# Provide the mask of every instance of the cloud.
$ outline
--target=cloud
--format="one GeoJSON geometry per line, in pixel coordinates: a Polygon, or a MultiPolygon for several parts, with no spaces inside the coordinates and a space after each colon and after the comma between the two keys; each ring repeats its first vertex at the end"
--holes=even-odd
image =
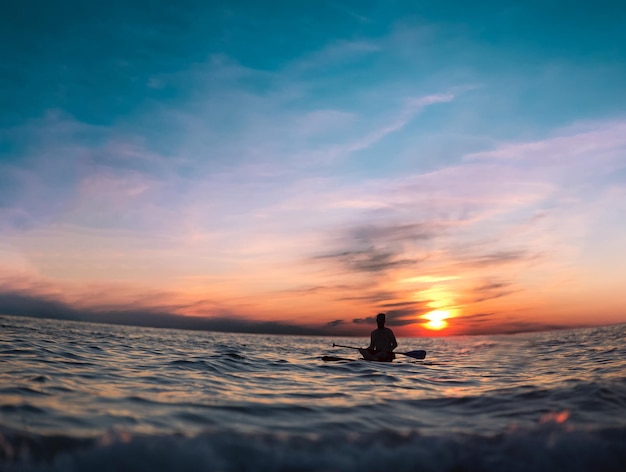
{"type": "Polygon", "coordinates": [[[352,41],[338,40],[327,45],[318,50],[307,55],[301,59],[291,62],[286,68],[286,73],[296,75],[311,74],[312,71],[317,75],[322,70],[327,70],[338,65],[345,66],[346,62],[357,60],[363,57],[378,53],[382,50],[381,46],[371,41],[361,40],[352,41]]]}
{"type": "Polygon", "coordinates": [[[97,128],[75,122],[63,114],[51,112],[41,119],[34,122],[29,126],[17,127],[3,133],[16,150],[10,157],[0,160],[0,231],[29,229],[38,225],[43,221],[52,221],[70,205],[76,192],[77,185],[82,175],[80,165],[85,147],[84,136],[101,132],[97,128]],[[83,135],[83,141],[77,140],[76,135],[83,135]]]}
{"type": "Polygon", "coordinates": [[[418,241],[431,239],[441,233],[441,226],[434,224],[430,224],[419,222],[413,223],[378,225],[370,224],[352,228],[350,231],[354,240],[367,244],[382,241],[418,241]]]}
{"type": "MultiPolygon", "coordinates": [[[[342,276],[349,273],[371,283],[352,298],[380,305],[386,302],[399,304],[400,310],[404,301],[436,298],[460,310],[474,310],[473,304],[482,303],[484,309],[503,308],[507,303],[488,304],[493,300],[526,293],[529,301],[535,299],[529,290],[544,281],[582,278],[583,268],[571,269],[586,247],[591,228],[595,234],[599,231],[593,223],[599,216],[610,213],[619,200],[609,203],[619,192],[626,140],[622,121],[581,125],[556,132],[554,137],[522,144],[503,144],[494,150],[472,155],[456,164],[425,173],[372,180],[346,191],[350,200],[339,197],[337,201],[375,201],[375,205],[354,205],[352,219],[329,228],[326,246],[333,249],[313,256],[313,260],[324,267],[327,273],[342,276]]],[[[498,331],[501,320],[503,332],[561,328],[566,323],[511,321],[501,312],[491,323],[481,322],[481,329],[498,331]]],[[[423,313],[417,306],[398,321],[414,322],[410,317],[423,313]]],[[[556,291],[567,292],[566,286],[561,284],[556,291]]],[[[367,323],[368,319],[358,318],[356,324],[367,323]]],[[[543,307],[549,313],[553,308],[543,307]]]]}
{"type": "Polygon", "coordinates": [[[481,285],[472,289],[471,293],[473,293],[475,298],[472,301],[472,303],[478,303],[489,300],[505,297],[520,290],[521,289],[510,282],[492,282],[481,285]]]}
{"type": "Polygon", "coordinates": [[[326,326],[330,327],[334,327],[339,326],[344,324],[345,322],[345,321],[340,319],[338,320],[334,320],[327,323],[326,322],[326,326]]]}
{"type": "MultiPolygon", "coordinates": [[[[215,32],[202,20],[189,23],[191,12],[174,6],[167,11],[181,21],[174,29],[189,39],[204,31],[230,40],[202,42],[192,56],[178,57],[170,48],[163,64],[147,40],[165,24],[142,30],[138,47],[117,57],[125,62],[106,73],[121,76],[126,87],[131,76],[140,83],[133,97],[101,93],[95,103],[106,105],[107,113],[83,113],[73,105],[0,133],[10,139],[8,158],[0,163],[0,231],[8,229],[12,236],[1,244],[29,262],[41,276],[71,279],[81,285],[99,277],[165,287],[175,280],[182,291],[193,278],[195,294],[218,287],[215,317],[234,292],[268,301],[290,292],[340,303],[387,308],[399,323],[409,323],[425,306],[409,300],[430,300],[425,290],[436,287],[466,290],[464,298],[484,302],[529,289],[523,284],[542,271],[547,278],[578,261],[578,254],[589,249],[588,234],[600,211],[617,212],[607,195],[607,186],[622,186],[626,128],[623,120],[579,124],[549,133],[549,137],[504,142],[496,127],[449,127],[446,119],[466,120],[467,107],[496,101],[492,82],[487,81],[479,96],[449,82],[474,82],[476,77],[455,75],[433,85],[439,76],[413,72],[429,63],[415,60],[441,32],[425,28],[419,36],[371,39],[318,38],[283,55],[262,58],[244,54],[235,47],[209,51],[210,45],[258,35],[239,31],[232,22],[215,32]],[[134,66],[137,52],[146,55],[143,72],[134,66]],[[508,282],[487,283],[496,273],[508,282]],[[471,149],[447,144],[472,141],[471,149]],[[121,99],[123,112],[114,113],[121,99]],[[401,70],[391,70],[398,60],[401,70]]],[[[182,323],[177,303],[155,308],[136,304],[153,318],[182,323]]],[[[73,316],[74,305],[52,298],[41,310],[73,316]]],[[[246,320],[246,313],[233,310],[232,317],[242,319],[239,329],[283,329],[246,320]]],[[[140,313],[122,315],[112,308],[109,319],[144,319],[140,313]]],[[[344,324],[323,318],[320,329],[345,328],[344,324]]],[[[12,309],[43,301],[12,298],[12,309]]],[[[116,48],[134,27],[132,22],[123,25],[116,48]]],[[[252,46],[264,49],[282,35],[278,34],[252,46]]],[[[236,326],[229,315],[214,326],[236,326]]],[[[78,101],[92,105],[81,87],[78,101]]],[[[179,35],[174,50],[185,49],[179,35]]],[[[515,136],[533,134],[522,128],[515,136]]],[[[114,54],[103,63],[108,70],[114,54]]],[[[88,41],[78,49],[89,51],[88,41]]],[[[264,25],[254,18],[254,28],[264,25]]]]}
{"type": "Polygon", "coordinates": [[[398,259],[398,254],[373,247],[365,250],[344,252],[336,254],[330,254],[317,257],[319,258],[332,260],[350,272],[381,273],[393,268],[401,266],[413,265],[418,261],[413,259],[398,259]]]}
{"type": "Polygon", "coordinates": [[[346,235],[338,238],[342,241],[348,241],[350,245],[331,253],[314,256],[315,260],[329,261],[349,272],[360,273],[376,273],[381,275],[395,268],[415,265],[421,262],[419,258],[406,256],[407,246],[412,246],[420,241],[434,238],[441,230],[435,225],[431,226],[422,223],[402,224],[393,224],[387,225],[369,225],[357,226],[349,229],[346,235]]]}
{"type": "Polygon", "coordinates": [[[492,324],[481,327],[477,326],[463,326],[461,332],[465,335],[483,335],[506,334],[508,335],[524,333],[549,331],[565,329],[570,329],[584,326],[567,323],[556,323],[525,321],[524,320],[514,321],[498,320],[492,324]]]}
{"type": "MultiPolygon", "coordinates": [[[[20,316],[162,328],[269,334],[354,336],[362,332],[347,323],[345,319],[328,320],[315,314],[306,320],[301,317],[299,322],[279,321],[268,315],[264,317],[261,313],[272,313],[274,309],[261,309],[262,304],[267,302],[267,297],[252,297],[254,301],[249,301],[245,293],[238,293],[229,300],[218,296],[200,298],[174,291],[165,292],[153,289],[146,291],[120,283],[82,285],[74,287],[68,284],[63,285],[34,276],[16,277],[10,274],[0,276],[0,315],[20,316]]],[[[315,296],[318,288],[324,291],[329,290],[331,294],[343,290],[355,290],[342,287],[319,287],[312,292],[292,292],[315,296]]],[[[282,305],[286,299],[282,296],[289,291],[281,291],[278,299],[282,305]]],[[[301,304],[302,300],[299,296],[296,304],[301,304]]]]}
{"type": "Polygon", "coordinates": [[[496,313],[490,312],[492,313],[477,313],[469,315],[464,315],[456,320],[465,324],[480,324],[488,322],[493,321],[495,317],[497,317],[496,313]]]}
{"type": "Polygon", "coordinates": [[[428,321],[417,316],[423,314],[426,310],[421,309],[417,308],[406,308],[404,309],[394,309],[387,311],[388,323],[391,326],[404,326],[424,323],[428,321]]]}
{"type": "Polygon", "coordinates": [[[26,231],[65,221],[75,222],[85,227],[156,228],[163,222],[163,213],[180,201],[167,198],[166,191],[177,182],[173,171],[179,162],[146,149],[139,138],[120,136],[119,130],[83,123],[64,112],[54,110],[6,133],[15,150],[8,158],[0,161],[0,231],[26,231]],[[157,205],[161,214],[158,218],[154,215],[157,205]]]}
{"type": "Polygon", "coordinates": [[[396,117],[389,122],[371,131],[367,134],[359,139],[336,150],[337,153],[343,155],[366,149],[380,141],[387,136],[400,130],[406,126],[413,118],[427,107],[435,104],[451,102],[454,98],[454,94],[449,93],[445,94],[439,94],[409,99],[404,108],[400,111],[396,117]]]}
{"type": "Polygon", "coordinates": [[[385,303],[381,304],[380,307],[386,309],[409,308],[418,308],[423,309],[426,303],[422,301],[420,302],[408,301],[404,301],[400,302],[385,303]]]}
{"type": "MultiPolygon", "coordinates": [[[[387,326],[391,327],[398,326],[405,326],[424,323],[428,321],[417,316],[430,310],[425,303],[421,303],[417,302],[413,303],[407,302],[408,303],[386,304],[378,304],[378,312],[384,312],[387,316],[387,326]],[[402,308],[386,309],[391,306],[402,306],[402,308]]],[[[352,324],[376,326],[376,314],[369,317],[357,318],[352,319],[352,324]]]]}
{"type": "Polygon", "coordinates": [[[349,291],[353,293],[357,291],[358,295],[347,294],[344,292],[341,297],[337,298],[338,301],[365,301],[369,303],[378,303],[387,301],[396,297],[397,293],[393,291],[381,291],[375,283],[366,284],[349,291]]]}
{"type": "Polygon", "coordinates": [[[467,267],[480,268],[503,265],[514,263],[536,260],[538,256],[523,250],[500,250],[502,251],[492,252],[465,257],[461,254],[458,254],[458,265],[467,267]]]}
{"type": "Polygon", "coordinates": [[[76,320],[81,319],[80,311],[63,302],[48,297],[40,296],[36,296],[19,292],[0,292],[0,313],[8,315],[61,319],[76,320]]]}
{"type": "Polygon", "coordinates": [[[563,323],[537,320],[525,319],[520,315],[509,314],[505,315],[495,312],[482,312],[466,314],[453,318],[449,319],[450,325],[449,331],[454,334],[469,335],[490,335],[501,334],[505,335],[547,331],[576,328],[584,326],[582,324],[572,323],[563,323]]]}
{"type": "Polygon", "coordinates": [[[220,310],[221,314],[209,317],[185,316],[157,307],[135,305],[127,306],[75,306],[50,296],[33,294],[22,291],[9,291],[2,289],[0,293],[0,314],[5,315],[55,319],[161,328],[199,330],[229,332],[298,335],[321,335],[334,334],[326,328],[338,327],[342,322],[329,323],[326,327],[305,326],[269,320],[252,320],[235,313],[225,314],[226,310],[220,310]]]}
{"type": "Polygon", "coordinates": [[[465,160],[469,161],[492,160],[523,161],[531,161],[540,168],[550,167],[554,164],[562,164],[564,160],[571,163],[589,164],[584,158],[590,154],[603,154],[607,152],[611,153],[618,149],[626,147],[626,123],[621,121],[608,121],[608,122],[581,124],[562,130],[560,135],[537,141],[505,143],[493,150],[471,153],[465,156],[465,160]]]}

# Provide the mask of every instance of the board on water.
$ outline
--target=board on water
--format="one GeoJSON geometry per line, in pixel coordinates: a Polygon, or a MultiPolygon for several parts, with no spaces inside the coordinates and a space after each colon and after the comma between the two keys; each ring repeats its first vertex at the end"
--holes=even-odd
{"type": "MultiPolygon", "coordinates": [[[[421,360],[425,359],[427,354],[425,350],[416,350],[408,352],[395,352],[395,354],[398,354],[413,358],[414,359],[421,360]]],[[[362,351],[362,349],[357,347],[342,345],[333,343],[333,347],[340,347],[362,351]]]]}
{"type": "Polygon", "coordinates": [[[381,361],[369,360],[362,358],[352,359],[335,356],[326,356],[326,355],[321,357],[321,360],[325,362],[369,362],[380,363],[387,364],[392,362],[390,361],[381,361]]]}
{"type": "Polygon", "coordinates": [[[350,359],[334,356],[323,356],[322,355],[321,360],[325,362],[343,361],[352,362],[356,360],[354,359],[350,359]]]}

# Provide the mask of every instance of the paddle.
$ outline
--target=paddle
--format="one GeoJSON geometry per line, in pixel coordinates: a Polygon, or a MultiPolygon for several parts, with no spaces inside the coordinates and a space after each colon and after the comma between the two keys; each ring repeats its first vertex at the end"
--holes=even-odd
{"type": "MultiPolygon", "coordinates": [[[[426,351],[422,350],[413,350],[415,351],[405,352],[399,352],[396,354],[400,354],[416,359],[424,359],[426,356],[426,351]]],[[[361,348],[349,346],[341,345],[333,343],[333,347],[340,347],[359,350],[361,348]]]]}

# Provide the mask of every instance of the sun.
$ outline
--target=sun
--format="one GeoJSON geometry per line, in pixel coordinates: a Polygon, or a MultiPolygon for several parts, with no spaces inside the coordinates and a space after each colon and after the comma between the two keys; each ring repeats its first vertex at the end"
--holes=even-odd
{"type": "Polygon", "coordinates": [[[425,327],[432,330],[440,330],[446,328],[448,325],[447,319],[451,317],[451,313],[447,310],[434,310],[422,316],[422,318],[429,320],[428,322],[424,324],[425,327]]]}

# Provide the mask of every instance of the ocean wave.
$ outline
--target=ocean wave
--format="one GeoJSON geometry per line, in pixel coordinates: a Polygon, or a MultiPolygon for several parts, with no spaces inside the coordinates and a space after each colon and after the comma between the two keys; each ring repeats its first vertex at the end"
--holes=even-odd
{"type": "Polygon", "coordinates": [[[238,434],[213,431],[192,437],[174,436],[133,436],[123,433],[110,433],[97,438],[75,438],[64,436],[39,436],[16,432],[5,432],[0,435],[0,464],[5,472],[142,471],[250,471],[311,471],[346,471],[363,472],[389,470],[396,472],[432,471],[440,472],[551,471],[555,470],[609,472],[626,471],[626,429],[608,429],[592,431],[572,430],[557,423],[549,423],[529,431],[510,431],[492,436],[468,435],[425,436],[417,432],[402,434],[382,430],[375,434],[337,434],[290,436],[275,434],[238,434]]]}
{"type": "MultiPolygon", "coordinates": [[[[374,363],[358,360],[353,350],[330,349],[328,338],[285,337],[265,338],[256,336],[158,330],[51,321],[13,319],[0,345],[5,354],[0,365],[0,432],[4,431],[1,443],[0,470],[115,470],[118,458],[121,470],[166,469],[209,470],[450,470],[515,470],[514,457],[525,470],[603,470],[589,463],[603,464],[604,453],[611,455],[626,426],[626,363],[622,347],[626,326],[599,329],[505,337],[401,340],[404,349],[428,349],[428,360],[416,363],[403,358],[391,363],[374,363]],[[330,353],[353,359],[343,362],[322,362],[322,355],[330,353]],[[375,450],[390,464],[381,468],[375,450]],[[115,436],[106,431],[126,431],[115,436]],[[531,462],[537,451],[539,463],[531,462]],[[585,450],[589,461],[580,458],[585,450]]],[[[605,470],[626,470],[623,462],[605,470]]]]}

